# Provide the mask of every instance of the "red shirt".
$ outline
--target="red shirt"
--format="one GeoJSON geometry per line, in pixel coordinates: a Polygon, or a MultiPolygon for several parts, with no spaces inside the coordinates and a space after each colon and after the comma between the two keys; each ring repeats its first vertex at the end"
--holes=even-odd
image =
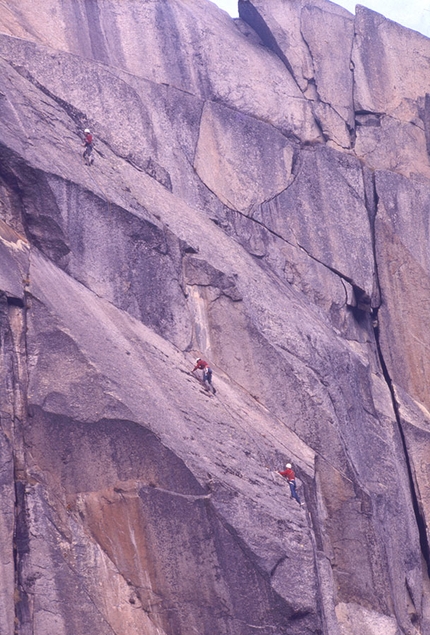
{"type": "Polygon", "coordinates": [[[201,359],[197,362],[193,370],[193,373],[196,369],[203,370],[209,366],[207,362],[201,359]]]}
{"type": "Polygon", "coordinates": [[[291,468],[287,468],[286,470],[278,472],[283,476],[286,477],[288,481],[296,480],[295,479],[295,473],[291,468]]]}
{"type": "Polygon", "coordinates": [[[90,133],[86,133],[85,136],[85,143],[89,145],[92,144],[93,138],[92,134],[90,133]]]}

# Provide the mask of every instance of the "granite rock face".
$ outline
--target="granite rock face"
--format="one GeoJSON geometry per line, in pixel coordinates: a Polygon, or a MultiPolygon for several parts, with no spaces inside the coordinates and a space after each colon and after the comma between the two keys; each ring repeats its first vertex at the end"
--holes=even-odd
{"type": "Polygon", "coordinates": [[[311,104],[315,119],[320,127],[325,139],[342,148],[349,148],[351,144],[351,134],[354,129],[353,86],[353,78],[351,64],[351,50],[354,33],[354,18],[348,11],[326,0],[313,2],[302,0],[298,2],[285,2],[285,0],[275,0],[269,4],[264,0],[239,0],[239,15],[257,30],[265,44],[277,54],[291,73],[303,93],[311,104]]]}
{"type": "Polygon", "coordinates": [[[207,0],[50,1],[5,0],[0,15],[0,633],[22,635],[252,635],[430,635],[429,337],[429,247],[430,41],[360,6],[355,16],[327,0],[239,0],[240,19],[234,21],[207,0]],[[211,362],[217,394],[212,397],[191,373],[197,355],[211,362]],[[292,461],[303,506],[291,499],[287,482],[275,472],[292,461]],[[82,132],[87,126],[95,133],[94,165],[86,167],[82,159],[82,132]]]}

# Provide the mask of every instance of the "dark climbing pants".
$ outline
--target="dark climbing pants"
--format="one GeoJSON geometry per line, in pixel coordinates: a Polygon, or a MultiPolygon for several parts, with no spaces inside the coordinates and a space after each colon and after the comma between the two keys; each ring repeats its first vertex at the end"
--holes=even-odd
{"type": "Polygon", "coordinates": [[[203,375],[203,380],[204,382],[207,381],[209,385],[210,384],[212,383],[212,371],[210,367],[208,367],[204,370],[203,375]]]}
{"type": "Polygon", "coordinates": [[[90,157],[93,149],[93,145],[91,144],[86,144],[83,154],[84,159],[88,157],[89,159],[90,157]]]}
{"type": "Polygon", "coordinates": [[[289,481],[289,484],[291,493],[291,497],[295,499],[300,505],[301,503],[301,501],[296,490],[296,486],[295,481],[289,481]]]}

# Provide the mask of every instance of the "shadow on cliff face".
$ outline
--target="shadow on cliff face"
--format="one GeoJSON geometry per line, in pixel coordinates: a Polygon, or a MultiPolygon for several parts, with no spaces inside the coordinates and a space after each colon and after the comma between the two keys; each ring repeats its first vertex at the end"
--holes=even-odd
{"type": "Polygon", "coordinates": [[[22,159],[6,148],[2,147],[0,155],[0,173],[3,186],[5,199],[10,205],[5,205],[5,209],[13,220],[13,225],[26,234],[27,238],[55,263],[64,266],[65,258],[70,253],[70,248],[61,224],[60,212],[48,182],[47,176],[42,172],[29,167],[22,159]]]}
{"type": "MultiPolygon", "coordinates": [[[[422,576],[419,546],[402,446],[393,415],[392,399],[378,365],[369,313],[361,309],[357,291],[373,298],[375,270],[368,174],[358,159],[324,146],[313,116],[346,149],[352,141],[344,124],[353,125],[351,42],[332,56],[332,44],[352,37],[352,19],[330,20],[325,30],[321,11],[304,8],[302,22],[285,25],[300,35],[300,50],[316,67],[303,81],[310,92],[305,100],[284,66],[300,81],[302,62],[284,52],[268,21],[265,31],[248,1],[241,8],[285,65],[258,43],[247,47],[232,21],[217,32],[214,5],[200,3],[206,18],[197,21],[199,2],[137,3],[127,18],[128,3],[114,3],[125,22],[93,5],[86,17],[75,8],[63,22],[76,51],[140,74],[155,71],[151,82],[72,56],[30,45],[20,38],[1,37],[2,69],[2,135],[11,149],[3,164],[4,219],[19,231],[25,230],[32,246],[32,281],[24,284],[21,264],[8,278],[18,298],[7,307],[26,311],[25,295],[33,294],[25,362],[33,402],[42,406],[28,422],[21,416],[28,446],[28,470],[16,486],[16,543],[22,612],[12,605],[20,632],[68,633],[218,633],[222,635],[340,633],[358,629],[373,633],[412,633],[422,613],[422,576]],[[279,459],[294,452],[304,472],[306,511],[282,506],[289,496],[271,480],[267,465],[276,444],[279,459]],[[194,334],[200,351],[218,366],[220,390],[207,408],[186,368],[187,359],[165,341],[187,351],[194,334]],[[79,131],[83,114],[95,123],[101,158],[89,172],[81,164],[79,131]],[[197,482],[206,469],[217,470],[218,486],[208,492],[197,482]],[[342,116],[330,126],[332,87],[336,98],[342,88],[342,116]],[[151,334],[131,323],[130,314],[150,327],[151,334]],[[334,619],[321,627],[318,609],[334,619]],[[156,429],[171,450],[144,428],[156,429]],[[201,432],[197,453],[194,430],[201,432]],[[188,427],[191,407],[196,420],[188,427]]],[[[400,348],[388,365],[404,377],[407,358],[414,374],[424,356],[418,316],[409,330],[417,343],[409,346],[401,308],[425,305],[427,279],[392,237],[402,206],[399,201],[389,227],[375,226],[380,239],[378,272],[386,274],[381,321],[381,348],[400,348]],[[411,302],[410,278],[422,280],[411,302]]],[[[427,139],[411,108],[415,93],[407,93],[407,128],[397,124],[391,109],[374,124],[373,102],[359,106],[355,151],[378,169],[405,164],[411,171],[410,149],[427,139]],[[414,127],[403,159],[397,150],[414,127]]],[[[365,40],[374,61],[385,53],[374,24],[365,40]]],[[[49,35],[58,33],[60,10],[42,23],[49,35]]],[[[11,364],[3,382],[5,395],[18,385],[11,364]]],[[[364,71],[356,73],[355,97],[366,97],[364,71]]],[[[421,429],[411,429],[405,440],[422,448],[421,429]]],[[[412,385],[425,398],[425,375],[417,373],[412,385]]],[[[271,0],[266,7],[289,6],[302,13],[302,4],[271,0]]],[[[402,69],[405,39],[395,36],[402,49],[393,67],[402,69]]],[[[387,192],[398,191],[399,183],[384,183],[375,179],[387,192]]],[[[0,595],[3,562],[13,561],[6,549],[0,559],[0,595]]],[[[13,598],[15,570],[10,566],[9,597],[13,598]]],[[[397,84],[402,92],[409,82],[409,70],[397,84]]],[[[427,465],[425,453],[416,455],[416,465],[427,465]]],[[[379,90],[389,75],[371,82],[379,90]]],[[[428,232],[424,223],[413,246],[428,232]]],[[[421,474],[423,492],[428,482],[424,467],[421,474]]],[[[404,235],[412,217],[406,208],[404,235]]]]}
{"type": "MultiPolygon", "coordinates": [[[[103,420],[93,424],[85,424],[35,408],[26,435],[27,449],[32,458],[32,485],[27,486],[28,517],[44,514],[48,534],[54,532],[44,571],[34,580],[25,579],[26,566],[20,566],[22,594],[38,592],[45,586],[54,587],[59,594],[69,591],[69,603],[62,605],[66,622],[81,633],[83,617],[94,624],[90,601],[104,591],[91,583],[91,575],[80,576],[91,567],[92,549],[101,550],[126,583],[128,597],[116,599],[118,605],[125,601],[134,608],[142,609],[156,627],[175,634],[203,633],[244,635],[257,628],[261,633],[286,632],[293,634],[319,632],[318,617],[305,607],[291,607],[271,588],[269,576],[261,570],[247,547],[217,512],[211,501],[211,494],[202,487],[181,460],[162,444],[152,432],[128,421],[103,420]],[[62,505],[55,511],[48,503],[52,496],[62,499],[62,505]],[[85,545],[77,537],[81,532],[92,537],[85,545]],[[73,606],[82,601],[83,594],[86,598],[82,611],[75,611],[73,606]]],[[[17,556],[28,565],[40,558],[44,537],[32,535],[17,556]]],[[[22,536],[26,531],[24,514],[20,520],[22,536]]]]}
{"type": "Polygon", "coordinates": [[[143,207],[134,214],[66,180],[31,168],[17,156],[6,149],[1,166],[2,188],[9,203],[7,209],[18,227],[45,256],[85,286],[142,322],[184,350],[190,344],[191,326],[181,278],[183,247],[180,240],[148,214],[143,207]]]}

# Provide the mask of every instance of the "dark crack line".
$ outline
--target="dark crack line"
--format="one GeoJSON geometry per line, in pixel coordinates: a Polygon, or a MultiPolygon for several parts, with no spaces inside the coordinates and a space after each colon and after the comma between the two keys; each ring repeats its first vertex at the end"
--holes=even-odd
{"type": "Polygon", "coordinates": [[[329,270],[343,280],[351,284],[354,290],[357,290],[362,293],[367,293],[356,284],[352,279],[333,267],[323,262],[313,255],[302,245],[299,242],[293,243],[274,230],[268,227],[261,221],[249,216],[245,213],[238,210],[231,210],[243,217],[259,225],[274,236],[294,248],[300,249],[311,259],[329,270]]]}
{"type": "Polygon", "coordinates": [[[286,554],[279,559],[271,570],[270,573],[270,577],[273,577],[276,572],[277,568],[284,562],[288,559],[288,556],[286,554]]]}
{"type": "MultiPolygon", "coordinates": [[[[261,221],[251,216],[249,216],[244,212],[234,209],[232,211],[253,222],[259,225],[271,234],[278,238],[287,244],[295,248],[296,248],[300,245],[289,242],[285,237],[284,237],[278,233],[274,230],[268,227],[261,221]]],[[[269,199],[263,203],[269,202],[281,194],[282,192],[269,199]]],[[[287,190],[289,186],[286,188],[287,190]]]]}
{"type": "MultiPolygon", "coordinates": [[[[7,299],[7,327],[10,337],[10,348],[9,353],[12,357],[13,397],[11,424],[12,439],[11,444],[11,460],[13,464],[13,485],[14,489],[13,550],[14,589],[21,599],[21,591],[24,595],[26,600],[14,601],[14,608],[15,621],[18,625],[30,617],[28,603],[29,595],[25,590],[25,585],[23,579],[23,562],[28,553],[29,547],[29,528],[26,515],[27,509],[24,479],[24,460],[25,451],[24,447],[23,430],[27,408],[28,363],[27,328],[27,305],[25,301],[20,304],[12,303],[20,313],[22,317],[22,330],[16,330],[11,317],[10,308],[11,304],[7,299]],[[21,357],[25,360],[22,364],[21,357]]],[[[27,279],[22,280],[24,301],[27,295],[27,281],[30,275],[27,271],[27,279]]],[[[30,269],[30,253],[26,264],[30,269]]]]}
{"type": "MultiPolygon", "coordinates": [[[[275,130],[292,144],[293,155],[291,169],[291,180],[286,187],[267,199],[258,203],[251,205],[251,209],[270,202],[290,188],[298,176],[294,171],[298,162],[299,154],[297,147],[298,143],[302,145],[299,139],[293,135],[286,134],[271,122],[260,118],[222,103],[222,106],[256,120],[269,126],[275,130]]],[[[208,103],[220,103],[212,100],[206,100],[202,109],[198,129],[199,132],[194,152],[193,163],[191,163],[184,153],[185,161],[190,165],[197,177],[206,189],[224,206],[234,212],[241,213],[229,199],[225,195],[224,197],[228,204],[227,206],[219,197],[202,179],[195,166],[197,151],[200,139],[202,122],[204,115],[205,105],[208,103]]]]}
{"type": "Polygon", "coordinates": [[[360,289],[353,281],[353,280],[336,269],[318,259],[318,258],[312,255],[304,246],[297,242],[298,247],[299,247],[313,260],[323,266],[339,277],[353,286],[353,288],[360,289]]]}
{"type": "MultiPolygon", "coordinates": [[[[314,62],[314,58],[312,54],[310,46],[303,32],[300,26],[300,34],[307,49],[313,65],[314,77],[308,81],[308,86],[311,82],[314,85],[318,101],[309,98],[308,101],[316,103],[321,103],[331,108],[345,124],[345,126],[349,133],[350,141],[350,148],[346,147],[334,138],[333,132],[330,137],[324,133],[321,123],[315,112],[313,112],[314,118],[318,126],[325,141],[332,139],[336,143],[345,150],[347,150],[353,147],[352,137],[355,133],[354,129],[350,127],[344,118],[333,104],[322,99],[317,86],[314,62]]],[[[351,104],[353,104],[353,93],[354,81],[352,81],[351,98],[351,104]]],[[[350,63],[351,61],[352,49],[354,36],[350,39],[352,39],[350,55],[350,63]]],[[[354,115],[353,108],[352,106],[352,115],[354,115]]]]}
{"type": "MultiPolygon", "coordinates": [[[[393,382],[383,355],[382,349],[379,336],[378,313],[378,308],[374,308],[372,312],[374,320],[374,330],[377,352],[384,378],[390,392],[393,409],[403,448],[408,475],[411,496],[419,537],[421,551],[427,566],[427,572],[430,577],[430,547],[426,531],[426,521],[419,507],[418,496],[415,488],[412,468],[410,460],[405,436],[401,422],[401,418],[399,406],[396,397],[393,382]]],[[[375,226],[378,204],[378,195],[374,175],[373,180],[375,203],[375,217],[372,225],[373,245],[374,251],[375,271],[378,282],[378,267],[376,251],[376,237],[375,226]]]]}
{"type": "MultiPolygon", "coordinates": [[[[427,566],[427,572],[430,577],[430,547],[427,536],[426,529],[426,521],[420,510],[417,493],[415,488],[411,463],[409,456],[406,439],[401,422],[401,418],[399,406],[395,395],[395,391],[393,383],[386,364],[383,355],[379,339],[379,329],[377,325],[374,330],[378,354],[383,373],[384,378],[390,391],[393,408],[402,444],[409,480],[410,493],[419,534],[419,538],[421,551],[427,566]]],[[[377,315],[377,310],[374,310],[375,318],[377,315]]]]}

